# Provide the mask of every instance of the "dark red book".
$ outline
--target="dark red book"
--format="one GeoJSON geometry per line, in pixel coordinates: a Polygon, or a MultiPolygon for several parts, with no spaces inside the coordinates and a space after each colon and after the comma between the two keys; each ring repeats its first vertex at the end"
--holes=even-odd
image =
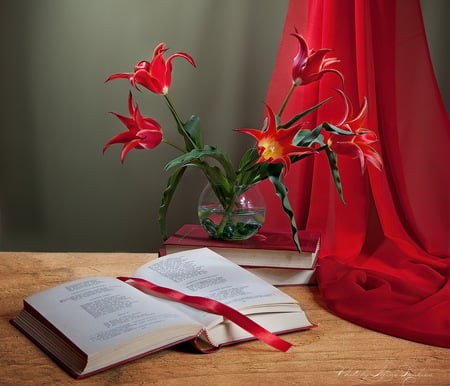
{"type": "Polygon", "coordinates": [[[206,247],[216,252],[241,266],[246,267],[297,269],[311,269],[315,268],[318,253],[320,245],[320,232],[299,231],[299,239],[302,252],[298,252],[292,239],[292,235],[288,233],[259,232],[254,236],[246,240],[232,241],[223,241],[210,238],[201,225],[186,224],[164,242],[164,247],[168,254],[180,251],[202,247],[206,247]]]}

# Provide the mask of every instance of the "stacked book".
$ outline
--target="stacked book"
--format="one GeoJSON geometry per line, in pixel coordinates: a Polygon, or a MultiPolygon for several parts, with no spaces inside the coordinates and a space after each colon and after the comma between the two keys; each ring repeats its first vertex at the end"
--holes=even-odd
{"type": "Polygon", "coordinates": [[[317,258],[320,246],[320,232],[299,231],[299,239],[302,251],[298,253],[290,233],[260,232],[248,240],[226,241],[211,239],[201,225],[186,224],[164,242],[163,247],[160,251],[160,255],[164,255],[197,248],[206,247],[246,269],[275,286],[306,285],[315,283],[315,272],[317,264],[317,258]]]}

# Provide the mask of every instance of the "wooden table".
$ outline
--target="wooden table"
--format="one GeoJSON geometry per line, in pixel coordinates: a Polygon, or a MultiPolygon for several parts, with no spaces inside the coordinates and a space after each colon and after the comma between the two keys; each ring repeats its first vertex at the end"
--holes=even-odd
{"type": "Polygon", "coordinates": [[[284,335],[294,346],[286,353],[281,353],[257,340],[223,348],[215,354],[199,354],[179,349],[168,349],[77,382],[59,368],[43,353],[8,322],[22,308],[22,299],[35,292],[75,278],[100,275],[118,276],[132,273],[137,267],[154,258],[155,254],[109,253],[34,253],[0,252],[1,302],[0,350],[1,354],[0,385],[64,385],[68,384],[91,385],[123,384],[130,385],[262,385],[357,385],[378,384],[401,385],[406,384],[429,385],[450,385],[450,350],[404,340],[368,330],[336,317],[326,309],[315,286],[284,288],[289,295],[298,299],[309,317],[318,327],[311,330],[284,335]]]}

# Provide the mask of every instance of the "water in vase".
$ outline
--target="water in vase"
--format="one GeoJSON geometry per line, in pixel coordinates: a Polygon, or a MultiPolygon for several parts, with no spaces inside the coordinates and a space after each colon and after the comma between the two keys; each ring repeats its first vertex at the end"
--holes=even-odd
{"type": "Polygon", "coordinates": [[[227,219],[222,225],[222,220],[224,216],[224,211],[221,205],[200,205],[198,208],[198,216],[201,224],[207,231],[211,238],[226,240],[244,240],[254,235],[261,227],[264,221],[265,213],[265,208],[261,207],[236,209],[230,214],[229,214],[227,219]]]}

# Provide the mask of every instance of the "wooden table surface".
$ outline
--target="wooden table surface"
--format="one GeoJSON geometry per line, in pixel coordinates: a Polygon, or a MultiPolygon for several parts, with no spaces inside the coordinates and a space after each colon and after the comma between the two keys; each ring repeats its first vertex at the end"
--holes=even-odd
{"type": "Polygon", "coordinates": [[[450,385],[450,350],[400,339],[366,329],[336,317],[326,309],[316,286],[287,287],[283,290],[298,300],[309,317],[319,327],[283,336],[294,345],[287,353],[280,353],[261,342],[255,341],[225,347],[213,354],[201,354],[181,348],[168,349],[82,380],[75,380],[68,375],[8,322],[22,309],[22,299],[38,291],[72,279],[102,275],[118,276],[130,274],[141,265],[154,258],[156,254],[110,253],[36,253],[0,252],[1,300],[0,352],[1,356],[0,385],[64,385],[74,383],[81,385],[261,385],[403,385],[407,384],[426,385],[450,385]]]}

